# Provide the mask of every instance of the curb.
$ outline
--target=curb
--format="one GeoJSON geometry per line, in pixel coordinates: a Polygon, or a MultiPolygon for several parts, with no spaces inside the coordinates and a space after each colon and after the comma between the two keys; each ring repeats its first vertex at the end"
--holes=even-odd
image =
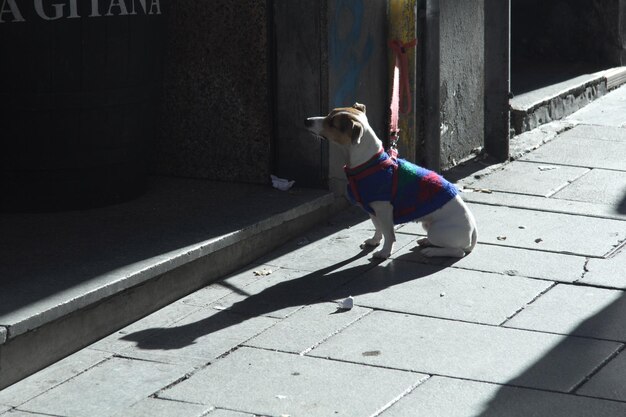
{"type": "Polygon", "coordinates": [[[257,259],[327,218],[343,206],[330,192],[320,197],[236,231],[187,248],[181,253],[162,259],[132,274],[121,277],[99,288],[49,310],[33,316],[13,326],[0,326],[0,390],[117,330],[201,288],[257,259]]]}
{"type": "Polygon", "coordinates": [[[562,119],[572,114],[626,82],[626,67],[618,67],[588,75],[583,75],[564,82],[519,95],[511,100],[511,126],[516,135],[535,129],[544,124],[562,119]]]}

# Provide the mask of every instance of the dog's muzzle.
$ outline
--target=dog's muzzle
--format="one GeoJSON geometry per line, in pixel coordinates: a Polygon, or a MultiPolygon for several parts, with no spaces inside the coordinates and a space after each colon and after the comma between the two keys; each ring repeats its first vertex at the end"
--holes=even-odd
{"type": "Polygon", "coordinates": [[[311,132],[317,134],[315,135],[319,135],[322,129],[324,119],[326,119],[323,117],[312,117],[305,119],[304,124],[305,128],[311,132]]]}

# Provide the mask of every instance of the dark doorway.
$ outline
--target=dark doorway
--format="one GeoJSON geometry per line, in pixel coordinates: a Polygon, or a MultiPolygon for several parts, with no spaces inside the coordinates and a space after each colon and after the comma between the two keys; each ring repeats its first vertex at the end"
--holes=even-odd
{"type": "Polygon", "coordinates": [[[511,91],[516,95],[561,82],[581,75],[588,74],[620,65],[619,56],[615,51],[619,37],[619,5],[622,0],[558,0],[554,1],[536,0],[511,0],[511,91]]]}

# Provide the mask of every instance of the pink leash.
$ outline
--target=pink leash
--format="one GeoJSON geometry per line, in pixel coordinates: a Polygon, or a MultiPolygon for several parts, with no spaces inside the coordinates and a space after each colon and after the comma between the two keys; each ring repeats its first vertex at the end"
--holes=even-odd
{"type": "Polygon", "coordinates": [[[388,43],[394,53],[395,59],[392,93],[390,109],[390,144],[389,155],[395,160],[398,154],[397,148],[397,144],[399,140],[399,134],[398,121],[400,113],[407,114],[411,112],[412,105],[408,69],[408,62],[407,49],[417,46],[417,39],[412,39],[414,40],[404,43],[398,40],[393,40],[388,43]]]}

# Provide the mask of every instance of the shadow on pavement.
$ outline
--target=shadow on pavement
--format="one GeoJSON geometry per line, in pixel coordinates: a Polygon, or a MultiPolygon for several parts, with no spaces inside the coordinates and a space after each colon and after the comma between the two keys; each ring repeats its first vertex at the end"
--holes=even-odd
{"type": "Polygon", "coordinates": [[[626,341],[626,297],[621,297],[594,315],[586,319],[566,334],[563,340],[522,373],[499,388],[495,394],[491,393],[490,398],[480,398],[484,403],[484,411],[479,414],[472,414],[478,417],[520,417],[535,416],[566,417],[609,416],[626,415],[626,388],[623,383],[623,364],[620,372],[612,361],[624,363],[623,356],[624,341],[626,341]],[[554,385],[561,385],[563,388],[549,392],[530,389],[519,389],[519,387],[532,387],[549,381],[554,385]],[[613,400],[602,402],[583,397],[592,397],[613,400]],[[580,394],[577,396],[556,394],[554,391],[570,394],[580,394]],[[568,363],[563,358],[576,358],[568,363]],[[602,381],[592,379],[601,377],[602,381]]]}
{"type": "Polygon", "coordinates": [[[223,310],[200,321],[176,327],[147,329],[126,335],[121,339],[135,342],[138,349],[155,350],[164,350],[179,349],[192,344],[200,337],[243,322],[254,317],[265,315],[285,308],[310,305],[327,301],[329,296],[338,299],[380,291],[391,286],[430,275],[444,268],[443,266],[415,264],[415,274],[400,276],[396,274],[384,274],[387,279],[373,279],[366,283],[359,281],[357,285],[350,285],[355,278],[361,280],[366,272],[377,267],[391,267],[392,261],[385,266],[380,266],[381,261],[369,259],[369,262],[346,268],[345,267],[369,254],[370,250],[364,250],[352,257],[301,277],[281,282],[230,306],[228,310],[223,310]]]}
{"type": "Polygon", "coordinates": [[[620,214],[626,214],[626,191],[622,199],[618,204],[616,208],[616,212],[620,214]]]}

